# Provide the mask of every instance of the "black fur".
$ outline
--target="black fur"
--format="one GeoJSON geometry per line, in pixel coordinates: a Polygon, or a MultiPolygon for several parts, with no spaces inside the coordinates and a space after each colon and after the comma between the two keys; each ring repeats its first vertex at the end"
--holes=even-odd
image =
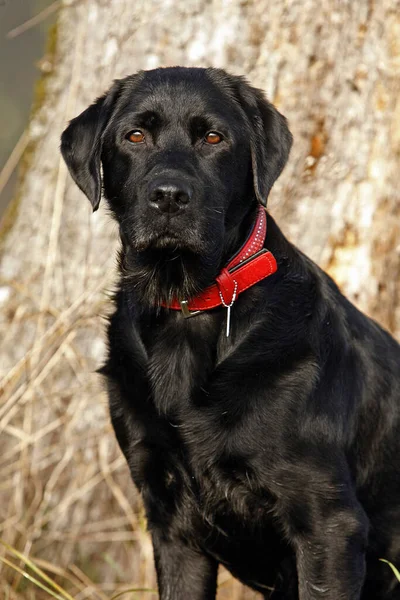
{"type": "Polygon", "coordinates": [[[142,494],[153,541],[161,600],[203,600],[215,598],[217,565],[222,562],[241,581],[273,600],[357,600],[400,599],[400,588],[390,568],[379,557],[400,564],[400,348],[391,336],[344,298],[332,280],[286,239],[269,215],[266,246],[278,259],[278,272],[240,295],[232,309],[231,337],[225,338],[226,310],[221,307],[185,320],[180,313],[160,306],[173,297],[188,298],[211,283],[231,254],[241,246],[252,225],[259,201],[265,202],[288,157],[292,140],[285,120],[264,97],[242,79],[214,69],[188,69],[176,67],[145,72],[116,82],[109,92],[70,123],[62,138],[62,152],[73,177],[96,209],[100,199],[102,161],[104,194],[119,226],[122,240],[119,288],[108,330],[109,356],[102,371],[107,378],[112,423],[134,481],[142,494]],[[173,213],[160,211],[151,199],[150,189],[156,179],[189,191],[187,204],[176,202],[173,213]],[[210,131],[220,132],[223,141],[215,145],[206,144],[205,135],[210,131]],[[142,130],[146,140],[135,144],[126,139],[133,130],[142,130]]]}

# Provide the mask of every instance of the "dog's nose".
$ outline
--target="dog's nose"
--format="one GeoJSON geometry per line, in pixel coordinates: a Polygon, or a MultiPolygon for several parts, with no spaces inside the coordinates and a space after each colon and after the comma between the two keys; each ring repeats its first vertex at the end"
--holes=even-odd
{"type": "Polygon", "coordinates": [[[149,199],[150,205],[164,213],[175,214],[184,208],[190,201],[192,194],[191,187],[184,182],[172,180],[157,180],[150,183],[149,188],[149,199]]]}

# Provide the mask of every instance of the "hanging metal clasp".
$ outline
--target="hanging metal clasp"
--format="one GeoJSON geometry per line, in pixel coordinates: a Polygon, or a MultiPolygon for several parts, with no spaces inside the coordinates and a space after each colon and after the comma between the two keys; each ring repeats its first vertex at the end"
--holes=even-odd
{"type": "Polygon", "coordinates": [[[190,311],[188,307],[188,301],[186,300],[179,300],[180,304],[182,313],[185,319],[190,318],[197,315],[201,313],[201,311],[200,310],[194,311],[190,311]]]}
{"type": "Polygon", "coordinates": [[[227,308],[227,314],[226,333],[226,337],[228,338],[230,334],[231,311],[231,309],[236,299],[238,285],[236,280],[234,280],[234,290],[232,298],[230,303],[228,305],[225,301],[221,292],[222,291],[219,291],[219,295],[222,303],[225,308],[227,308]]]}

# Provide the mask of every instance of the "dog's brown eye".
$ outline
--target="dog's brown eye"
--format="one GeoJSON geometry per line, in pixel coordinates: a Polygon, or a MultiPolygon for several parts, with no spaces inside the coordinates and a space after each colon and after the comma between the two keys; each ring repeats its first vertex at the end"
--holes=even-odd
{"type": "Polygon", "coordinates": [[[130,133],[127,135],[129,141],[133,143],[140,143],[144,141],[145,137],[142,131],[138,130],[135,130],[130,133]]]}
{"type": "Polygon", "coordinates": [[[209,144],[219,144],[222,140],[222,139],[221,135],[216,132],[210,131],[212,132],[207,133],[205,137],[205,141],[209,144]]]}

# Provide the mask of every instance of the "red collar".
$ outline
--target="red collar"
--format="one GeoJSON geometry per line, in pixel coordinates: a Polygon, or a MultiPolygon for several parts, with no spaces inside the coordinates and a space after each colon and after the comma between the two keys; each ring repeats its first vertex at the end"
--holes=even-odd
{"type": "Polygon", "coordinates": [[[216,282],[205,289],[195,297],[188,300],[175,300],[169,305],[163,304],[164,307],[174,310],[182,310],[183,316],[187,318],[195,315],[202,311],[212,309],[222,305],[228,308],[232,306],[238,295],[255,284],[277,271],[276,259],[271,252],[263,248],[266,235],[267,219],[265,210],[261,205],[258,210],[257,218],[252,230],[246,242],[221,271],[216,278],[216,282]]]}

